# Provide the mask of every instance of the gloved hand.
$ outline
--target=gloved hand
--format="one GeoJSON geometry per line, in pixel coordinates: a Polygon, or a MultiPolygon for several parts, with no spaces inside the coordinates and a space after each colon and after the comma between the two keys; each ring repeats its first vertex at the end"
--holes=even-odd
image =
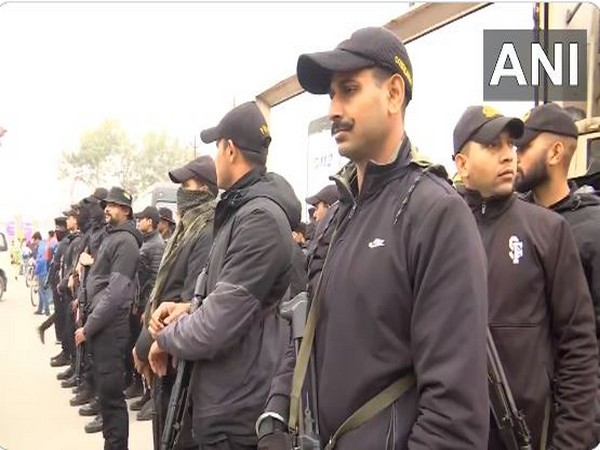
{"type": "Polygon", "coordinates": [[[258,450],[293,450],[292,442],[290,436],[286,431],[277,430],[272,433],[264,436],[258,441],[258,450]]]}

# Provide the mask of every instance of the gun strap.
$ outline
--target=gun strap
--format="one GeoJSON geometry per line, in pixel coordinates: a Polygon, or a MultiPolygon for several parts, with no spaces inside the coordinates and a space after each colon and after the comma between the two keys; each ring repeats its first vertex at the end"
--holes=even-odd
{"type": "Polygon", "coordinates": [[[338,439],[344,434],[359,427],[393,404],[397,400],[406,392],[415,385],[416,381],[413,371],[405,375],[386,388],[368,401],[357,410],[347,419],[342,424],[335,432],[325,447],[325,450],[333,450],[338,439]]]}
{"type": "Polygon", "coordinates": [[[540,450],[545,450],[547,446],[547,443],[549,427],[551,407],[551,399],[552,398],[548,397],[545,404],[544,412],[544,416],[541,435],[540,440],[540,450]]]}
{"type": "MultiPolygon", "coordinates": [[[[298,421],[300,405],[300,396],[312,352],[318,315],[319,308],[322,296],[320,291],[323,280],[323,274],[328,262],[331,250],[338,232],[338,227],[336,225],[326,253],[322,270],[319,277],[315,291],[314,299],[311,303],[305,325],[303,336],[297,356],[293,374],[292,388],[290,396],[290,405],[288,427],[294,433],[298,433],[298,421]]],[[[312,417],[317,417],[314,413],[312,417]]]]}

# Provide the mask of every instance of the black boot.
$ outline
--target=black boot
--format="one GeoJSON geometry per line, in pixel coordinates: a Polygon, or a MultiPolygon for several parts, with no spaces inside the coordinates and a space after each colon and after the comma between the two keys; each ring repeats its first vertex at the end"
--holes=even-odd
{"type": "Polygon", "coordinates": [[[86,433],[94,433],[101,432],[103,428],[103,420],[101,415],[97,415],[90,423],[86,424],[84,428],[86,433]]]}
{"type": "Polygon", "coordinates": [[[95,416],[99,415],[100,411],[99,403],[97,398],[94,398],[90,403],[81,407],[78,411],[80,416],[95,416]]]}
{"type": "Polygon", "coordinates": [[[130,399],[142,396],[144,393],[144,388],[141,381],[136,377],[134,377],[130,385],[126,389],[124,393],[126,399],[130,399]]]}
{"type": "Polygon", "coordinates": [[[146,403],[150,399],[151,395],[149,390],[147,390],[141,398],[137,400],[132,402],[130,405],[130,410],[133,411],[140,411],[146,403]]]}
{"type": "Polygon", "coordinates": [[[70,378],[74,375],[75,371],[74,365],[70,365],[66,370],[57,374],[57,380],[66,380],[70,378]]]}
{"type": "Polygon", "coordinates": [[[59,353],[52,357],[51,358],[50,360],[52,361],[57,359],[63,356],[64,356],[64,352],[61,350],[59,353]]]}
{"type": "Polygon", "coordinates": [[[89,389],[81,389],[76,396],[72,398],[69,402],[71,406],[81,406],[90,402],[94,397],[93,392],[89,389]]]}
{"type": "Polygon", "coordinates": [[[77,386],[77,377],[73,374],[71,377],[61,382],[61,387],[66,388],[72,388],[76,386],[77,386]]]}
{"type": "Polygon", "coordinates": [[[51,361],[50,365],[53,367],[57,367],[66,366],[71,364],[71,361],[69,357],[63,353],[62,353],[56,358],[51,360],[51,361]]]}
{"type": "Polygon", "coordinates": [[[141,409],[137,414],[136,417],[138,421],[147,421],[152,420],[154,413],[154,403],[152,399],[150,399],[145,403],[141,409]]]}

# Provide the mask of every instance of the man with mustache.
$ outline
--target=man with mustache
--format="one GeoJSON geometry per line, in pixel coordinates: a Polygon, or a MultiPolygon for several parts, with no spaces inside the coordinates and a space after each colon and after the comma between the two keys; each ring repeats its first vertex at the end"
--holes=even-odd
{"type": "MultiPolygon", "coordinates": [[[[595,309],[597,336],[600,335],[600,198],[596,195],[576,192],[577,187],[568,181],[568,171],[577,146],[578,130],[570,115],[557,104],[544,104],[533,109],[526,114],[524,135],[516,141],[517,147],[518,170],[515,185],[517,191],[527,194],[527,200],[555,211],[565,218],[572,230],[579,252],[595,309]]],[[[600,414],[597,414],[593,444],[600,442],[600,414]]],[[[600,413],[600,401],[597,400],[597,412],[600,413]]]]}
{"type": "Polygon", "coordinates": [[[298,400],[307,398],[299,389],[306,377],[308,356],[312,355],[316,374],[307,384],[315,387],[318,407],[312,411],[319,428],[321,441],[339,450],[362,449],[482,449],[488,441],[488,401],[485,338],[487,322],[485,256],[473,219],[466,206],[438,168],[417,163],[404,127],[405,111],[413,92],[412,67],[405,47],[395,34],[384,28],[366,28],[358,31],[332,51],[300,55],[296,72],[301,86],[310,93],[331,95],[329,116],[339,153],[352,161],[335,177],[340,199],[335,217],[330,222],[333,231],[321,277],[313,296],[308,321],[298,358],[290,351],[272,385],[266,411],[256,423],[260,449],[286,449],[287,430],[297,431],[298,400]],[[353,428],[341,425],[370,400],[378,405],[371,419],[354,421],[353,428]]]}
{"type": "MultiPolygon", "coordinates": [[[[518,409],[523,411],[531,436],[533,448],[564,449],[586,449],[591,441],[598,360],[593,308],[573,236],[566,221],[556,214],[522,200],[512,191],[517,167],[514,140],[522,136],[524,126],[522,120],[502,116],[498,111],[487,106],[471,106],[463,113],[454,130],[454,160],[465,189],[464,197],[475,216],[488,258],[489,326],[518,409]]],[[[492,420],[488,449],[504,449],[496,424],[492,420]]]]}

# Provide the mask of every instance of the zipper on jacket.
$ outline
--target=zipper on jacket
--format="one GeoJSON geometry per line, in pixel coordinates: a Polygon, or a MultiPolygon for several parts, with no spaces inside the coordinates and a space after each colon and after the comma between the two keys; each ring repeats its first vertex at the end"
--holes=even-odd
{"type": "Polygon", "coordinates": [[[487,205],[485,201],[483,202],[482,203],[481,208],[481,212],[482,216],[485,215],[487,207],[487,205]]]}

